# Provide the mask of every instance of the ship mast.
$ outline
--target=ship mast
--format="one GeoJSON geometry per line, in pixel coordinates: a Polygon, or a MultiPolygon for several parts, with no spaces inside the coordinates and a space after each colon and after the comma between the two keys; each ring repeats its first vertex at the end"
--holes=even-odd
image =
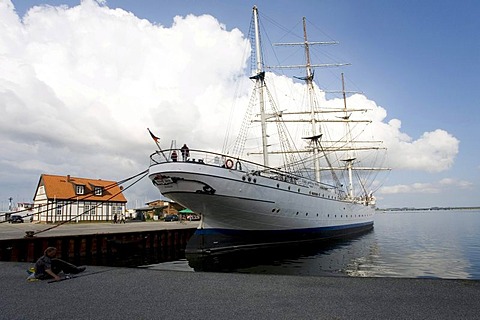
{"type": "Polygon", "coordinates": [[[318,41],[312,42],[307,40],[306,19],[307,18],[303,17],[303,23],[304,41],[300,43],[278,43],[274,45],[291,46],[303,46],[305,51],[305,64],[301,65],[283,66],[276,66],[271,68],[305,68],[306,72],[306,76],[298,79],[304,80],[307,86],[309,102],[309,112],[310,117],[309,121],[311,125],[311,136],[303,138],[309,140],[312,147],[315,178],[316,182],[321,182],[320,152],[321,151],[320,142],[319,142],[322,136],[322,133],[318,125],[319,121],[316,116],[320,112],[316,109],[318,104],[316,100],[315,90],[313,82],[314,76],[313,68],[318,67],[334,67],[350,65],[346,63],[320,64],[311,64],[310,53],[310,45],[326,45],[339,44],[335,41],[318,41]]]}
{"type": "Polygon", "coordinates": [[[349,146],[349,150],[346,151],[347,157],[342,161],[346,162],[348,174],[348,195],[350,199],[354,198],[353,182],[353,178],[352,174],[353,162],[357,159],[354,157],[349,155],[350,150],[355,150],[352,145],[352,136],[350,128],[349,121],[350,116],[347,112],[346,93],[345,88],[344,75],[345,74],[341,73],[342,85],[342,90],[344,106],[344,114],[342,118],[345,122],[345,126],[346,132],[345,134],[347,146],[349,146]]]}
{"type": "MultiPolygon", "coordinates": [[[[335,41],[309,41],[307,36],[306,23],[307,18],[303,17],[303,42],[274,43],[275,46],[303,46],[305,57],[305,63],[296,65],[264,66],[262,58],[259,25],[258,8],[254,6],[253,11],[255,39],[256,67],[255,74],[249,78],[255,81],[255,88],[259,103],[260,111],[260,120],[252,120],[261,123],[263,154],[264,165],[268,167],[269,155],[292,153],[311,153],[315,175],[315,180],[321,184],[321,171],[330,171],[333,179],[337,186],[341,185],[335,171],[347,171],[348,177],[346,198],[355,201],[355,193],[353,179],[353,171],[390,170],[389,168],[365,167],[357,165],[357,155],[355,151],[364,150],[374,150],[385,149],[381,147],[367,146],[371,143],[381,143],[381,141],[362,141],[353,139],[350,123],[357,123],[361,122],[370,123],[369,119],[350,119],[353,112],[364,112],[368,110],[363,108],[347,108],[346,95],[343,72],[342,76],[342,89],[344,105],[340,108],[329,108],[323,109],[319,107],[315,92],[314,77],[314,69],[320,67],[337,67],[351,65],[347,63],[312,64],[310,56],[310,47],[314,45],[328,45],[339,44],[335,41]],[[305,69],[305,76],[296,78],[305,81],[308,97],[307,109],[303,111],[284,111],[271,114],[267,114],[265,108],[265,98],[268,93],[265,81],[265,69],[305,69]],[[309,141],[309,146],[303,150],[269,150],[267,128],[268,122],[295,123],[302,123],[309,124],[310,128],[309,136],[302,138],[309,141]],[[324,137],[320,123],[337,123],[345,125],[345,134],[343,139],[331,141],[324,137]],[[333,164],[325,152],[344,152],[344,157],[335,159],[345,162],[342,166],[333,164]],[[319,118],[318,114],[336,114],[340,116],[333,117],[319,118]],[[321,167],[321,157],[325,159],[327,166],[321,167]],[[300,116],[300,118],[291,118],[291,116],[300,116]],[[302,115],[309,116],[302,119],[302,115]],[[341,142],[345,143],[338,147],[341,142]]],[[[366,193],[364,184],[361,185],[366,193]]],[[[252,152],[248,154],[260,154],[252,152]]]]}
{"type": "Polygon", "coordinates": [[[313,144],[314,164],[315,180],[320,183],[320,169],[319,148],[319,144],[318,140],[321,136],[317,134],[317,123],[315,115],[315,96],[313,82],[313,72],[311,66],[309,44],[307,37],[306,26],[306,19],[307,18],[303,17],[304,46],[305,51],[306,63],[305,67],[306,69],[306,76],[305,80],[307,87],[309,99],[310,112],[311,120],[311,127],[312,137],[316,137],[316,139],[312,139],[313,144]]]}
{"type": "Polygon", "coordinates": [[[259,101],[260,108],[261,126],[262,136],[263,158],[263,162],[264,166],[268,167],[269,165],[268,151],[267,132],[267,120],[265,110],[264,90],[265,86],[265,73],[263,69],[263,65],[261,49],[260,38],[260,33],[258,19],[258,10],[256,6],[253,7],[254,25],[255,31],[256,65],[256,75],[250,78],[256,80],[255,86],[259,101]]]}

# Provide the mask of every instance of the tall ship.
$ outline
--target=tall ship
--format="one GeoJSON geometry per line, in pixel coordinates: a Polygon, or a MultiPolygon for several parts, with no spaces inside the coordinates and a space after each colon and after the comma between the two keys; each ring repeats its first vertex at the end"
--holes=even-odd
{"type": "Polygon", "coordinates": [[[341,103],[336,107],[319,105],[317,96],[319,88],[314,82],[314,69],[332,65],[313,65],[310,60],[311,46],[330,44],[332,42],[310,42],[307,38],[306,21],[303,17],[303,41],[296,43],[284,43],[280,45],[302,46],[305,60],[301,66],[305,73],[299,78],[306,93],[303,104],[296,102],[281,108],[275,102],[269,86],[269,79],[275,75],[264,66],[260,34],[258,7],[253,7],[252,28],[254,35],[251,42],[253,66],[251,78],[253,90],[245,115],[238,128],[239,134],[231,145],[224,142],[223,150],[218,152],[195,149],[183,150],[173,148],[156,151],[150,158],[149,177],[162,195],[201,215],[200,224],[186,246],[186,254],[212,254],[259,247],[274,246],[344,237],[364,232],[373,228],[375,207],[374,189],[379,186],[374,181],[379,171],[384,170],[382,160],[385,156],[385,148],[368,134],[365,128],[371,121],[368,117],[369,109],[347,106],[346,89],[341,90],[341,103]]]}

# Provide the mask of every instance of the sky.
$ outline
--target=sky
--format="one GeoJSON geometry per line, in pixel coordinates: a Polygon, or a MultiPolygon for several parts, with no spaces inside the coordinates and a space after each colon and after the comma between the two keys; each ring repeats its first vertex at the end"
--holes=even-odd
{"type": "MultiPolygon", "coordinates": [[[[237,79],[247,76],[249,58],[245,51],[253,4],[258,6],[262,20],[286,25],[284,30],[300,29],[303,16],[316,27],[309,30],[309,40],[340,42],[332,51],[351,66],[345,68],[348,86],[363,93],[356,97],[376,110],[376,125],[388,149],[388,165],[393,169],[375,194],[380,207],[480,206],[480,170],[479,143],[480,99],[478,94],[480,66],[480,4],[476,1],[383,1],[379,0],[309,1],[206,1],[49,0],[0,0],[0,210],[7,210],[9,196],[16,202],[31,202],[41,173],[120,181],[148,169],[149,155],[157,149],[145,128],[150,128],[160,138],[162,147],[167,148],[174,138],[178,144],[187,142],[191,148],[221,150],[237,79]]],[[[159,193],[146,178],[124,192],[130,209],[159,198],[159,193]]],[[[316,79],[322,88],[337,89],[331,69],[325,71],[317,70],[316,79]]],[[[278,31],[272,35],[272,42],[287,42],[285,34],[278,31]]]]}

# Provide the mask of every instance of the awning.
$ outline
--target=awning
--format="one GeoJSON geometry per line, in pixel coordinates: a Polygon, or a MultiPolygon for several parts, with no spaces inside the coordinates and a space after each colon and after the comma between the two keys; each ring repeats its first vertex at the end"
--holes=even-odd
{"type": "Polygon", "coordinates": [[[187,208],[179,211],[178,212],[178,213],[185,214],[189,214],[193,213],[193,211],[187,208]]]}

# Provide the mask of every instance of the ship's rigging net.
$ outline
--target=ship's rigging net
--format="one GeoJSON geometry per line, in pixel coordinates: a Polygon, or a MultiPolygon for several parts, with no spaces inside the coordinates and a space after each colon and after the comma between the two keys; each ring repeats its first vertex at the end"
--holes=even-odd
{"type": "MultiPolygon", "coordinates": [[[[347,107],[346,90],[342,89],[343,99],[328,100],[325,96],[321,99],[317,96],[318,86],[313,82],[314,74],[313,69],[307,65],[307,76],[298,79],[306,81],[303,97],[297,100],[292,94],[276,95],[276,100],[267,86],[267,82],[275,88],[277,79],[270,74],[258,69],[255,53],[251,54],[251,67],[257,65],[257,69],[252,69],[254,75],[250,78],[256,82],[255,88],[252,92],[238,135],[228,154],[240,158],[248,157],[253,162],[261,163],[262,145],[257,142],[261,140],[259,126],[258,104],[260,99],[265,99],[264,114],[266,121],[267,148],[269,156],[269,167],[320,182],[326,186],[337,188],[339,195],[347,197],[364,197],[380,186],[371,183],[378,174],[386,159],[386,153],[371,152],[381,150],[380,141],[372,141],[365,129],[371,121],[367,110],[361,106],[347,107]],[[276,104],[280,95],[282,102],[281,109],[276,104]],[[291,110],[303,104],[304,109],[297,111],[291,110]],[[263,90],[263,98],[259,98],[258,90],[263,90]],[[285,96],[289,96],[290,102],[285,104],[285,96]],[[297,146],[293,141],[302,142],[297,146]],[[357,194],[348,191],[356,190],[357,194]],[[296,115],[296,119],[290,118],[296,115]]],[[[256,51],[255,45],[260,43],[251,39],[252,48],[256,51]]],[[[331,64],[322,66],[338,66],[342,64],[331,64]]],[[[263,66],[263,50],[261,50],[261,58],[263,66]]],[[[292,86],[299,87],[297,83],[292,86]]]]}

